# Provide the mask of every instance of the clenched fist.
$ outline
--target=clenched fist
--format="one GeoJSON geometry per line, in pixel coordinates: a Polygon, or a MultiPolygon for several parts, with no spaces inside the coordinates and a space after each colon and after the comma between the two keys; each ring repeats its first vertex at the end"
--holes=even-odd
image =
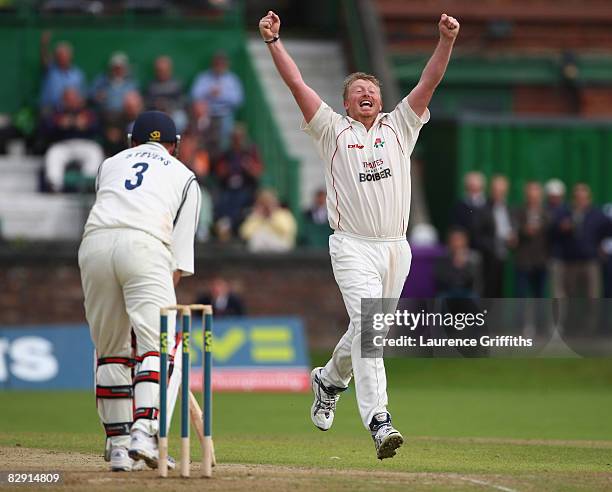
{"type": "Polygon", "coordinates": [[[266,16],[261,19],[259,23],[259,27],[260,33],[264,41],[269,41],[279,35],[280,25],[280,20],[279,16],[272,11],[269,11],[266,16]]]}
{"type": "Polygon", "coordinates": [[[454,40],[457,36],[460,28],[459,22],[453,17],[449,16],[446,14],[442,14],[438,25],[441,38],[442,37],[450,40],[454,40]]]}

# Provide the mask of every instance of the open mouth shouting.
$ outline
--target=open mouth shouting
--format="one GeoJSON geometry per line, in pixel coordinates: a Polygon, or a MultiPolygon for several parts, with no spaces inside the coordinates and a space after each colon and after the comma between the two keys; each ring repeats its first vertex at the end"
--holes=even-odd
{"type": "Polygon", "coordinates": [[[360,108],[373,108],[373,104],[372,101],[368,100],[364,100],[359,103],[360,108]]]}

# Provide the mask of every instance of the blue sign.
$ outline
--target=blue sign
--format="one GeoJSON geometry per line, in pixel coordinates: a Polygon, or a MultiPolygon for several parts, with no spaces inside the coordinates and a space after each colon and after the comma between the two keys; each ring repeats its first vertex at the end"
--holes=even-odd
{"type": "Polygon", "coordinates": [[[94,389],[94,350],[87,325],[63,325],[61,326],[48,326],[0,328],[0,389],[94,389]]]}
{"type": "MultiPolygon", "coordinates": [[[[0,389],[94,389],[94,350],[87,325],[76,325],[54,325],[19,327],[0,327],[0,389]]],[[[239,318],[214,319],[213,354],[214,367],[221,373],[228,370],[250,371],[271,370],[275,372],[298,369],[302,372],[308,370],[309,364],[305,339],[301,319],[286,317],[279,318],[275,317],[255,318],[239,318]]],[[[203,336],[200,322],[194,319],[191,338],[192,362],[193,371],[202,366],[202,346],[203,336]]]]}

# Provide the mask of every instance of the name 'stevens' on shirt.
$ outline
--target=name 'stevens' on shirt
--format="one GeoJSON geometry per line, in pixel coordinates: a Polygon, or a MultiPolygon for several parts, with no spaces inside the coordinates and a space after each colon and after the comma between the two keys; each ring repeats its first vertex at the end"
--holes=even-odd
{"type": "Polygon", "coordinates": [[[421,117],[416,115],[405,98],[389,113],[380,113],[369,131],[359,122],[348,116],[338,114],[323,102],[310,122],[302,127],[312,137],[325,166],[328,215],[332,229],[366,237],[388,239],[405,237],[408,223],[411,196],[410,157],[421,128],[429,119],[429,110],[421,117]]]}

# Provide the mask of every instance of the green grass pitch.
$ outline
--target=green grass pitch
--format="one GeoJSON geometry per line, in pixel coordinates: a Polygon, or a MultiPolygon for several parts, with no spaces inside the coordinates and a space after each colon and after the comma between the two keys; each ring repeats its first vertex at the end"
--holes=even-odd
{"type": "MultiPolygon", "coordinates": [[[[320,471],[330,490],[334,490],[335,471],[360,470],[389,473],[388,490],[401,490],[401,481],[413,478],[411,490],[612,490],[612,361],[605,359],[494,360],[486,359],[389,359],[387,363],[390,405],[394,424],[405,436],[405,444],[394,459],[377,461],[372,440],[360,422],[353,389],[342,395],[333,429],[325,433],[313,428],[309,418],[311,394],[218,393],[214,398],[214,435],[219,463],[262,464],[311,470],[314,484],[320,471]]],[[[104,434],[97,419],[93,394],[89,392],[5,392],[0,393],[0,446],[6,452],[15,446],[101,455],[104,434]]],[[[377,485],[364,475],[343,474],[337,490],[352,483],[350,490],[369,490],[377,485]]],[[[177,423],[175,419],[171,440],[171,452],[178,455],[177,423]]],[[[192,435],[192,456],[199,458],[197,438],[192,435]]]]}

